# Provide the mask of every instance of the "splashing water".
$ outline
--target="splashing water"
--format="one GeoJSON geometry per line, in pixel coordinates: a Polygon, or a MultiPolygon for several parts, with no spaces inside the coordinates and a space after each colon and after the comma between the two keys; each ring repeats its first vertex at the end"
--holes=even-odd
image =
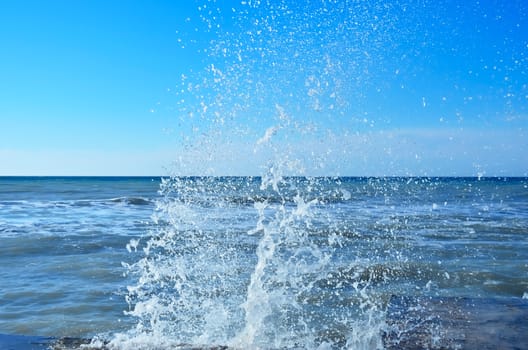
{"type": "Polygon", "coordinates": [[[339,149],[320,140],[332,139],[332,121],[350,111],[350,100],[360,98],[358,87],[367,84],[369,67],[380,51],[391,45],[396,7],[380,2],[357,3],[316,1],[303,4],[296,2],[244,2],[232,8],[212,0],[198,6],[201,20],[197,25],[209,38],[206,69],[195,77],[183,76],[178,95],[179,122],[197,137],[185,136],[181,154],[175,166],[175,176],[162,182],[154,223],[158,226],[141,245],[144,257],[135,264],[126,266],[130,274],[137,277],[137,284],[128,288],[129,315],[138,319],[136,328],[128,334],[116,336],[112,344],[123,347],[145,348],[178,344],[227,344],[236,348],[324,348],[329,347],[380,348],[383,300],[370,292],[375,273],[367,268],[374,256],[353,251],[360,248],[343,217],[342,204],[351,198],[350,192],[340,186],[339,179],[303,177],[307,173],[339,172],[339,164],[329,164],[326,155],[339,149]],[[238,156],[254,159],[256,168],[264,169],[264,176],[255,178],[181,177],[193,172],[212,176],[220,171],[237,172],[236,165],[228,161],[238,156]],[[232,27],[225,26],[223,19],[231,13],[232,27]],[[228,164],[221,170],[213,167],[223,162],[228,164]],[[250,151],[240,154],[242,148],[250,151]]]}
{"type": "Polygon", "coordinates": [[[324,348],[329,347],[382,348],[381,331],[383,324],[380,310],[382,301],[370,294],[370,276],[363,275],[363,263],[352,253],[345,258],[342,249],[350,243],[343,235],[344,231],[335,225],[337,203],[342,203],[347,196],[342,194],[334,181],[326,178],[285,178],[280,175],[282,169],[279,165],[279,170],[271,166],[270,173],[262,178],[260,189],[272,194],[277,198],[272,202],[268,199],[254,204],[258,214],[258,221],[255,229],[248,232],[252,235],[261,234],[256,250],[257,260],[248,288],[244,305],[245,317],[242,330],[229,343],[236,348],[324,348]],[[339,268],[356,268],[355,275],[345,282],[344,274],[339,268]]]}
{"type": "Polygon", "coordinates": [[[182,142],[175,165],[175,175],[224,175],[229,174],[252,175],[265,173],[267,164],[283,162],[286,158],[304,165],[288,172],[292,175],[321,175],[338,174],[350,168],[339,160],[361,150],[357,145],[361,138],[350,135],[353,130],[362,130],[371,124],[364,106],[366,94],[372,89],[378,89],[380,78],[393,75],[396,59],[414,49],[412,39],[418,35],[422,14],[407,10],[408,4],[391,4],[381,1],[354,2],[348,1],[311,1],[304,3],[286,1],[251,1],[238,4],[209,1],[198,5],[200,18],[188,20],[195,26],[194,31],[203,35],[188,42],[187,47],[197,47],[204,58],[204,70],[182,75],[180,83],[170,91],[176,91],[177,129],[182,130],[181,137],[182,142]]]}
{"type": "Polygon", "coordinates": [[[435,191],[438,184],[431,180],[395,179],[353,179],[313,176],[341,173],[340,157],[355,150],[341,136],[344,116],[359,115],[352,123],[371,124],[362,113],[362,96],[389,71],[397,70],[392,60],[416,49],[413,38],[427,19],[409,9],[412,4],[377,1],[250,1],[232,6],[211,0],[197,6],[201,15],[194,31],[202,33],[208,47],[199,49],[206,57],[205,70],[182,76],[177,95],[178,122],[183,132],[173,177],[163,180],[154,220],[156,228],[146,237],[129,245],[129,249],[143,249],[144,258],[125,268],[138,282],[128,288],[128,315],[137,319],[136,327],[125,334],[116,334],[109,346],[121,349],[153,349],[181,345],[227,345],[234,348],[371,349],[383,348],[384,310],[391,294],[414,289],[412,278],[426,276],[426,291],[446,272],[410,262],[404,253],[414,241],[401,232],[411,231],[413,215],[430,209],[430,205],[412,209],[419,192],[435,191]],[[206,175],[247,174],[248,169],[260,177],[227,177],[206,175]],[[394,202],[399,200],[409,212],[395,213],[394,202]],[[244,170],[239,169],[240,156],[252,165],[244,170]]]}
{"type": "Polygon", "coordinates": [[[348,233],[339,224],[340,206],[346,201],[335,179],[290,177],[236,178],[174,178],[164,181],[162,188],[163,196],[156,214],[157,229],[144,247],[145,257],[127,268],[139,278],[138,284],[129,288],[130,315],[139,320],[134,330],[115,339],[113,343],[121,348],[128,346],[147,349],[178,344],[226,344],[236,348],[323,348],[327,347],[380,348],[383,323],[383,304],[387,300],[373,294],[370,287],[376,273],[367,269],[371,263],[349,251],[356,238],[345,237],[348,233]]]}
{"type": "MultiPolygon", "coordinates": [[[[386,306],[392,295],[439,297],[457,295],[496,295],[499,289],[507,295],[523,295],[525,282],[522,277],[511,278],[487,269],[485,254],[493,254],[500,258],[500,251],[518,243],[517,239],[526,222],[524,195],[503,205],[505,198],[513,198],[526,180],[484,180],[473,179],[292,177],[283,175],[290,163],[285,162],[269,168],[269,172],[261,177],[175,177],[163,181],[159,203],[154,218],[157,224],[145,242],[131,241],[130,249],[143,247],[145,257],[127,268],[139,281],[128,289],[129,315],[137,319],[137,326],[128,333],[117,335],[109,345],[116,349],[153,349],[222,346],[245,349],[281,349],[285,348],[314,349],[377,349],[386,346],[383,335],[392,330],[385,324],[386,306]],[[503,206],[513,215],[480,216],[490,199],[494,206],[503,206]],[[450,198],[456,204],[433,205],[441,198],[450,198]],[[475,229],[481,230],[482,239],[469,240],[475,229]],[[488,253],[489,240],[497,241],[498,249],[488,253]],[[504,193],[497,198],[496,186],[502,182],[504,193]],[[460,250],[458,240],[465,242],[460,250]]],[[[427,303],[418,322],[426,325],[431,348],[443,347],[445,331],[434,322],[436,315],[427,313],[427,303]]],[[[517,262],[505,251],[505,270],[515,268],[517,262]]],[[[415,323],[391,331],[413,335],[415,323]]],[[[443,316],[463,314],[463,310],[446,308],[443,316]]]]}

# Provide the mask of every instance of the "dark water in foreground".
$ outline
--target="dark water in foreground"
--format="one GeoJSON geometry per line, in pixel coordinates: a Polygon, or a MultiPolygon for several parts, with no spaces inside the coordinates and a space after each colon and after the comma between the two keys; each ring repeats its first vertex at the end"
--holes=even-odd
{"type": "Polygon", "coordinates": [[[185,342],[281,347],[350,346],[367,343],[383,326],[383,316],[391,294],[415,297],[528,298],[528,178],[278,178],[178,178],[165,180],[160,188],[160,178],[30,178],[4,177],[0,181],[0,333],[14,334],[91,337],[100,334],[154,335],[185,342]]]}

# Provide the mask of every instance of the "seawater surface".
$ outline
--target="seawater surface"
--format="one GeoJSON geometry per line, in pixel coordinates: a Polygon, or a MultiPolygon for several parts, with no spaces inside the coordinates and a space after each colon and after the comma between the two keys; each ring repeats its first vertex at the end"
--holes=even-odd
{"type": "Polygon", "coordinates": [[[381,348],[380,334],[388,301],[392,295],[487,298],[506,297],[528,298],[528,178],[429,178],[265,177],[60,177],[1,177],[0,187],[0,333],[50,336],[115,337],[112,344],[133,347],[151,336],[162,343],[225,344],[243,348],[381,348]]]}
{"type": "Polygon", "coordinates": [[[119,329],[123,311],[126,307],[124,296],[125,283],[121,262],[135,259],[126,251],[126,245],[132,237],[139,237],[145,234],[154,208],[160,178],[96,177],[0,177],[0,333],[49,335],[54,336],[87,336],[109,329],[119,329]]]}

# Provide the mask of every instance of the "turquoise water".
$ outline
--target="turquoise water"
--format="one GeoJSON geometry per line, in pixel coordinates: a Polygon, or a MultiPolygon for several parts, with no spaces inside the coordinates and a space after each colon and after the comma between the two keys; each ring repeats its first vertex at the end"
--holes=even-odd
{"type": "Polygon", "coordinates": [[[309,348],[327,344],[339,347],[375,337],[383,323],[386,304],[392,294],[407,296],[528,297],[528,178],[262,178],[258,177],[188,178],[131,178],[1,177],[0,188],[0,333],[50,336],[113,337],[144,339],[138,335],[150,335],[176,342],[309,348]]]}

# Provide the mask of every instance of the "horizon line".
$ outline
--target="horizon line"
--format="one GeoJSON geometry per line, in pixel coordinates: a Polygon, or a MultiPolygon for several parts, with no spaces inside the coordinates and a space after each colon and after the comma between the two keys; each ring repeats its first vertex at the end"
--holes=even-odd
{"type": "MultiPolygon", "coordinates": [[[[262,178],[264,175],[0,175],[0,179],[11,178],[161,178],[243,178],[262,178]]],[[[354,178],[358,179],[373,178],[391,178],[395,179],[402,178],[410,179],[415,178],[419,179],[444,178],[454,178],[489,179],[512,178],[528,178],[527,174],[522,175],[499,175],[491,176],[467,175],[285,175],[281,178],[354,178]]]]}

